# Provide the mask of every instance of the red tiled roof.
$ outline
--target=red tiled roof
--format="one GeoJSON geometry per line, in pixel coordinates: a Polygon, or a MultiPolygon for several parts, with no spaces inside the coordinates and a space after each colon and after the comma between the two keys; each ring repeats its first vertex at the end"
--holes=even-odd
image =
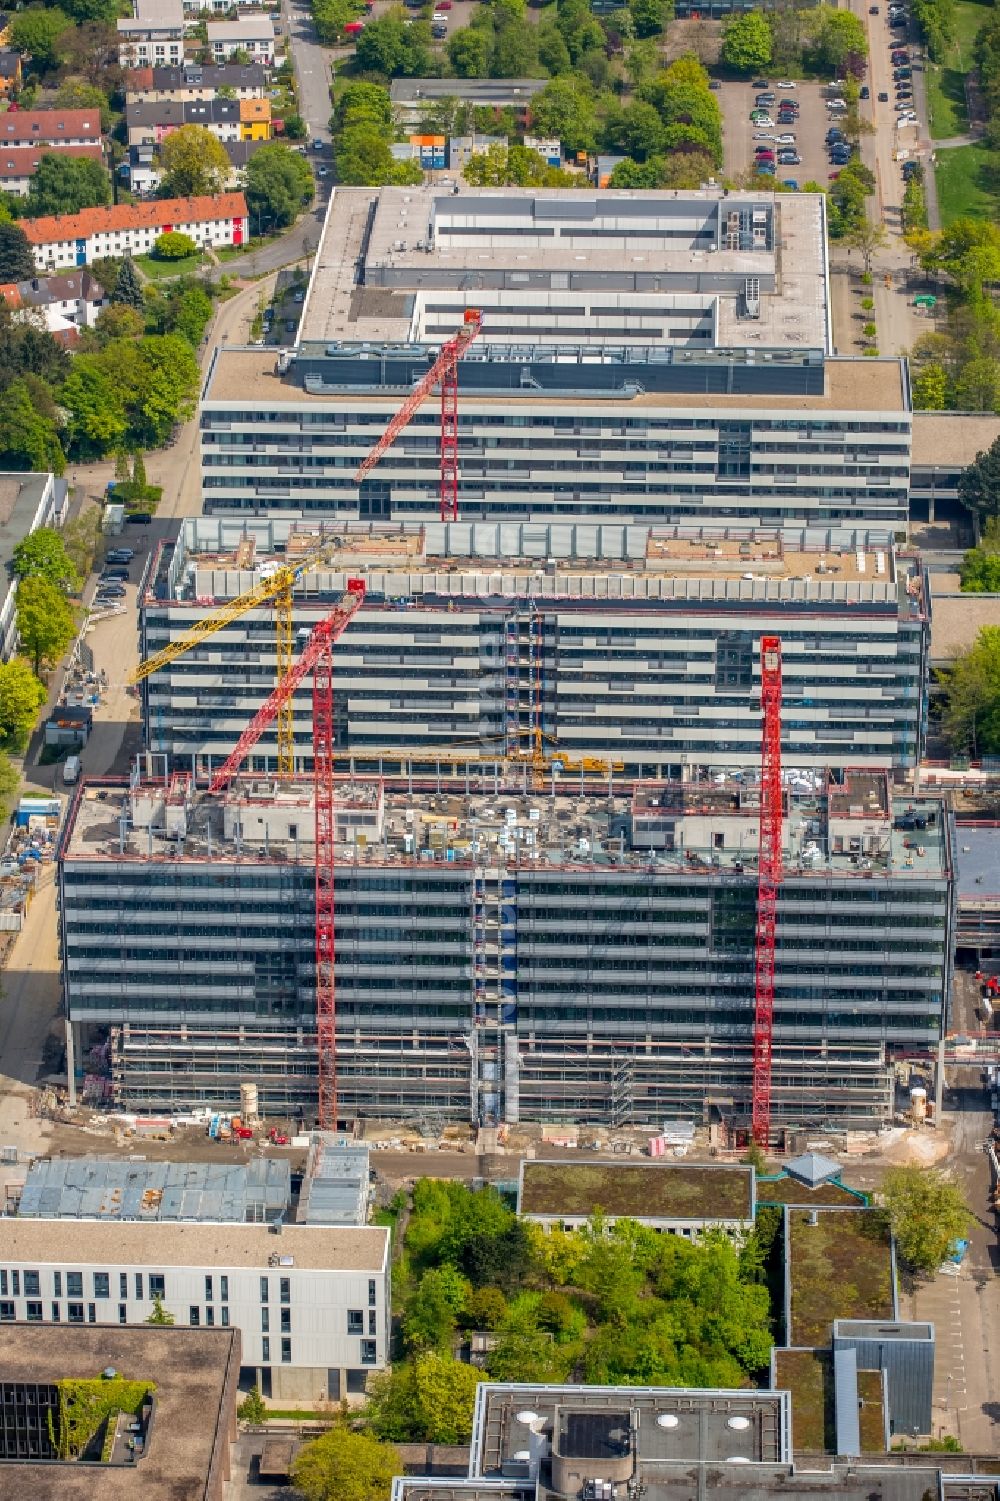
{"type": "Polygon", "coordinates": [[[7,111],[0,116],[0,143],[21,144],[44,141],[57,143],[74,138],[90,139],[99,143],[101,136],[100,111],[96,108],[84,109],[7,111]]]}
{"type": "Polygon", "coordinates": [[[225,193],[220,195],[154,201],[103,208],[89,208],[75,214],[42,217],[17,221],[31,244],[42,244],[71,239],[85,239],[99,232],[140,229],[227,219],[247,218],[247,206],[243,193],[225,193]]]}
{"type": "Polygon", "coordinates": [[[136,92],[153,88],[154,82],[153,70],[152,66],[145,66],[126,70],[125,85],[127,91],[136,92]]]}
{"type": "MultiPolygon", "coordinates": [[[[44,143],[37,146],[8,146],[0,140],[0,178],[29,176],[34,174],[42,157],[51,153],[51,148],[44,143]]],[[[83,145],[61,148],[59,154],[63,156],[85,158],[101,161],[103,154],[101,145],[83,145]]]]}
{"type": "Polygon", "coordinates": [[[21,299],[17,284],[9,283],[11,284],[0,284],[0,298],[11,308],[18,308],[21,304],[21,299]]]}

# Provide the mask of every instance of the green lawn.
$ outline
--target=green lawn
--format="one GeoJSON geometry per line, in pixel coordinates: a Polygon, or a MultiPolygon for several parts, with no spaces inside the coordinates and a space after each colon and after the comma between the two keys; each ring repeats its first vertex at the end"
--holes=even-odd
{"type": "Polygon", "coordinates": [[[1000,216],[1000,194],[992,185],[992,174],[1000,163],[997,153],[979,144],[939,151],[936,155],[935,175],[942,225],[947,225],[960,216],[995,220],[1000,216]]]}
{"type": "Polygon", "coordinates": [[[927,80],[931,135],[933,139],[945,139],[965,132],[968,127],[964,83],[974,64],[974,44],[979,30],[990,16],[992,6],[976,0],[956,0],[954,7],[956,40],[943,64],[928,66],[927,80]]]}
{"type": "Polygon", "coordinates": [[[134,258],[137,265],[145,275],[154,280],[176,277],[196,272],[203,263],[202,252],[172,260],[162,260],[152,255],[139,255],[134,258]]]}

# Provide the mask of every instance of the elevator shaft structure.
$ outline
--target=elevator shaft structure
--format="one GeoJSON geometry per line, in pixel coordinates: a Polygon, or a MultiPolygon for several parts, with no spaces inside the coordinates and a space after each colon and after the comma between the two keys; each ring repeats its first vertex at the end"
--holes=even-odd
{"type": "Polygon", "coordinates": [[[755,1003],[753,1037],[752,1140],[766,1150],[770,1142],[773,1024],[774,1012],[777,893],[782,871],[782,805],[781,738],[782,678],[780,637],[764,636],[760,643],[762,732],[757,918],[755,958],[755,1003]]]}

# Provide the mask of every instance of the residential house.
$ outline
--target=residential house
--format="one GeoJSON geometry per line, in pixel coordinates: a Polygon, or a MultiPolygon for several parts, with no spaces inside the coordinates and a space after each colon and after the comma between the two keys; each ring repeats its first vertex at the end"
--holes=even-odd
{"type": "Polygon", "coordinates": [[[260,64],[222,64],[218,66],[187,62],[178,67],[147,67],[131,70],[125,81],[126,97],[129,102],[155,102],[168,99],[195,100],[212,100],[224,89],[238,99],[263,98],[267,90],[267,74],[260,64]]]}
{"type": "Polygon", "coordinates": [[[20,54],[12,49],[2,48],[0,52],[0,96],[6,97],[20,88],[22,81],[22,66],[20,54]]]}
{"type": "MultiPolygon", "coordinates": [[[[127,179],[130,191],[140,197],[155,193],[159,188],[162,176],[155,146],[149,143],[130,145],[128,159],[120,169],[122,177],[127,179]]],[[[246,185],[246,166],[251,157],[265,142],[261,140],[227,140],[222,143],[231,161],[231,172],[225,184],[227,190],[235,191],[246,185]]]]}
{"type": "MultiPolygon", "coordinates": [[[[54,153],[54,148],[50,145],[9,147],[0,142],[0,190],[22,197],[28,194],[31,181],[37,170],[42,157],[54,153]]],[[[67,147],[60,150],[58,155],[92,159],[100,162],[104,159],[101,145],[67,147]]]]}
{"type": "Polygon", "coordinates": [[[275,53],[275,36],[273,22],[269,16],[261,14],[252,14],[230,21],[210,21],[206,23],[208,46],[216,63],[228,60],[238,53],[246,53],[252,61],[268,67],[273,65],[275,53]]]}
{"type": "Polygon", "coordinates": [[[15,146],[40,146],[53,150],[84,146],[101,146],[102,138],[100,115],[97,109],[44,109],[40,110],[9,110],[0,115],[0,147],[15,146]]]}
{"type": "Polygon", "coordinates": [[[91,273],[85,270],[0,285],[0,296],[15,313],[26,310],[44,317],[47,330],[69,347],[75,343],[80,328],[90,327],[95,324],[100,311],[107,303],[106,291],[91,273]]]}
{"type": "Polygon", "coordinates": [[[126,113],[127,138],[129,146],[159,144],[175,130],[188,125],[201,125],[224,143],[248,139],[269,140],[271,132],[271,101],[267,99],[246,100],[215,98],[210,100],[139,102],[129,104],[126,113]]]}
{"type": "Polygon", "coordinates": [[[172,230],[186,233],[202,248],[243,244],[248,235],[247,206],[242,193],[225,193],[217,195],[88,209],[75,214],[50,216],[20,222],[33,247],[39,271],[85,265],[98,257],[132,255],[150,252],[161,234],[172,230]]]}
{"type": "Polygon", "coordinates": [[[185,21],[182,0],[133,0],[134,15],[117,21],[120,65],[124,67],[179,65],[184,61],[185,21]]]}

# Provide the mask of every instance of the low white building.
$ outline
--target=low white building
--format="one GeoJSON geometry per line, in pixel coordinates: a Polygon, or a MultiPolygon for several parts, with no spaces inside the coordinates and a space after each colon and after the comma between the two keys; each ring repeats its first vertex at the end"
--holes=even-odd
{"type": "Polygon", "coordinates": [[[216,63],[223,62],[242,52],[247,54],[251,62],[272,66],[275,53],[275,36],[273,23],[269,15],[251,14],[231,20],[206,22],[207,43],[216,63]]]}
{"type": "Polygon", "coordinates": [[[117,20],[119,63],[124,68],[179,65],[184,59],[185,18],[182,0],[133,0],[134,16],[117,20]]]}
{"type": "Polygon", "coordinates": [[[68,499],[68,483],[50,473],[25,473],[0,471],[0,659],[6,662],[15,654],[18,643],[16,624],[16,583],[11,570],[14,549],[19,542],[40,527],[60,525],[65,518],[68,499]]]}
{"type": "Polygon", "coordinates": [[[161,234],[176,230],[189,236],[201,248],[243,244],[248,236],[247,205],[242,193],[224,193],[212,196],[164,200],[86,209],[74,214],[50,216],[20,221],[34,252],[38,270],[49,271],[88,264],[98,257],[136,255],[151,252],[161,234]]]}
{"type": "Polygon", "coordinates": [[[0,1323],[145,1324],[158,1298],[179,1326],[240,1328],[244,1371],[255,1379],[264,1395],[286,1401],[341,1400],[363,1395],[370,1372],[386,1368],[390,1317],[390,1242],[386,1227],[275,1226],[226,1223],[154,1223],[8,1218],[0,1219],[0,1323]]]}

